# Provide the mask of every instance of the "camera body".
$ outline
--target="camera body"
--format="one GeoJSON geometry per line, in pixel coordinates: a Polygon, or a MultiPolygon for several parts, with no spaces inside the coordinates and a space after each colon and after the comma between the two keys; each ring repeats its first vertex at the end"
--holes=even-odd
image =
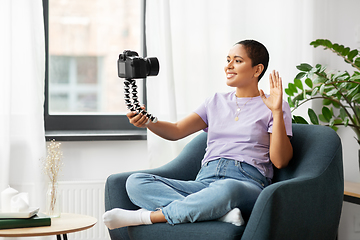
{"type": "Polygon", "coordinates": [[[159,71],[159,62],[157,58],[143,58],[139,57],[138,53],[134,51],[126,50],[121,54],[119,55],[118,64],[118,75],[120,78],[131,79],[140,79],[145,78],[148,76],[156,76],[159,71]]]}

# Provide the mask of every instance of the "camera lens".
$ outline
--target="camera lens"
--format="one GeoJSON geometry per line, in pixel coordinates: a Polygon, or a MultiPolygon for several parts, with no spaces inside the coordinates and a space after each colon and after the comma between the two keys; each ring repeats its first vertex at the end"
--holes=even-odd
{"type": "Polygon", "coordinates": [[[159,62],[157,58],[153,57],[154,58],[147,58],[147,65],[146,63],[147,71],[147,76],[154,76],[158,75],[159,71],[159,62]]]}

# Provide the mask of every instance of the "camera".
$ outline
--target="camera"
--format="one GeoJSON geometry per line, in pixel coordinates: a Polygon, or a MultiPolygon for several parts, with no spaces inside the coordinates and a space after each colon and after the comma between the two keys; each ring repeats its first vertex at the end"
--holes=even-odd
{"type": "Polygon", "coordinates": [[[154,57],[152,58],[143,58],[139,57],[138,53],[134,51],[126,50],[121,54],[119,55],[118,64],[118,76],[121,78],[130,79],[134,79],[145,78],[148,76],[156,76],[159,71],[159,63],[158,59],[154,57]]]}

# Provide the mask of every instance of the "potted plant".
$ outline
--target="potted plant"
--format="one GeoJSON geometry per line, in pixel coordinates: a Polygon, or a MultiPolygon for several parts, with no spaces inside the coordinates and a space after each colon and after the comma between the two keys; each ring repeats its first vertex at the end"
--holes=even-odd
{"type": "MultiPolygon", "coordinates": [[[[292,84],[290,82],[284,92],[288,95],[288,103],[293,111],[305,103],[317,99],[322,99],[322,108],[321,113],[317,113],[311,108],[308,109],[308,115],[312,124],[321,124],[326,125],[332,128],[336,131],[340,125],[352,128],[356,135],[356,140],[360,146],[360,55],[357,49],[352,50],[348,47],[334,43],[326,39],[317,39],[309,44],[316,48],[320,46],[333,52],[343,59],[354,68],[354,72],[350,73],[346,71],[328,71],[325,66],[318,64],[314,67],[304,62],[296,67],[299,71],[292,84]]],[[[293,123],[302,123],[307,124],[307,122],[303,117],[293,115],[293,123]]]]}

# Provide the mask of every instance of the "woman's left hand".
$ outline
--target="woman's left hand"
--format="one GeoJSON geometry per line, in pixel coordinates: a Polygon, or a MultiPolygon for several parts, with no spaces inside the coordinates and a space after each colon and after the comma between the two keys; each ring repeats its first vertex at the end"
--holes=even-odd
{"type": "Polygon", "coordinates": [[[270,96],[266,97],[263,91],[264,90],[260,90],[260,95],[263,101],[268,108],[273,112],[282,112],[282,96],[283,92],[282,87],[282,80],[280,76],[279,77],[279,73],[274,70],[273,71],[269,76],[270,88],[270,96]]]}
{"type": "Polygon", "coordinates": [[[270,143],[269,154],[271,161],[275,167],[280,168],[287,166],[293,155],[293,151],[291,143],[286,131],[283,115],[282,108],[282,80],[278,72],[274,71],[269,75],[270,87],[270,96],[268,97],[265,96],[262,90],[260,90],[260,95],[263,101],[268,108],[272,111],[273,119],[273,125],[272,132],[270,135],[270,143]]]}

